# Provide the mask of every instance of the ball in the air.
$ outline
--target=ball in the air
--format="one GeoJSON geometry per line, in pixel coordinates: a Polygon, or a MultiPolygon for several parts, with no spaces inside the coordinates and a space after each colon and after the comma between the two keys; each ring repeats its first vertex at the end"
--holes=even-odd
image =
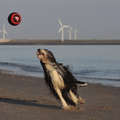
{"type": "Polygon", "coordinates": [[[8,17],[8,21],[11,25],[16,26],[19,24],[20,24],[21,20],[21,18],[20,14],[16,13],[18,12],[15,12],[11,13],[8,17]]]}

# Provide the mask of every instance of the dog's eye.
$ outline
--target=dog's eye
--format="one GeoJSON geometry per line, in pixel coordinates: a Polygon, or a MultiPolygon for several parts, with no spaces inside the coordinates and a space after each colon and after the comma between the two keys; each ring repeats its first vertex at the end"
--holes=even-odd
{"type": "Polygon", "coordinates": [[[44,53],[40,53],[43,55],[44,57],[44,53]]]}

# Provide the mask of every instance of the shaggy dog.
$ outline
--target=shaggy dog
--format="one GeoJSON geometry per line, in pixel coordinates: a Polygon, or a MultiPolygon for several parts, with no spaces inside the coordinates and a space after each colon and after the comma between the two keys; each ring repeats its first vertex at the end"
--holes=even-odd
{"type": "Polygon", "coordinates": [[[37,56],[39,59],[44,71],[46,84],[49,86],[50,90],[54,95],[56,98],[61,100],[63,107],[64,110],[68,110],[74,107],[78,104],[78,102],[82,104],[84,103],[84,100],[78,95],[77,90],[77,84],[84,84],[84,82],[77,81],[70,71],[69,71],[67,66],[63,66],[62,64],[58,63],[57,62],[54,56],[51,51],[50,51],[46,49],[38,49],[37,52],[37,56]],[[68,94],[69,92],[70,97],[69,99],[68,94]]]}

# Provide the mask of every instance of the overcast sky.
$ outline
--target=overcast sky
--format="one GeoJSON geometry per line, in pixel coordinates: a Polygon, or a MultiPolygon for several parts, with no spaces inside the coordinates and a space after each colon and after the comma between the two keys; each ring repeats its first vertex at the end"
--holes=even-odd
{"type": "MultiPolygon", "coordinates": [[[[60,27],[58,20],[59,18],[63,24],[71,26],[72,28],[76,28],[79,32],[78,34],[77,32],[77,39],[120,39],[120,0],[0,0],[0,30],[2,30],[4,24],[6,25],[5,27],[8,34],[7,36],[6,34],[6,39],[57,39],[61,39],[61,33],[58,34],[58,31],[60,27]],[[8,23],[7,19],[8,15],[12,12],[17,12],[21,15],[22,19],[21,23],[17,26],[12,26],[8,23]]],[[[66,28],[64,32],[65,35],[65,39],[69,39],[69,36],[66,28]]],[[[72,31],[72,39],[74,39],[74,34],[72,31]]],[[[0,33],[0,38],[3,38],[2,33],[0,33]]]]}

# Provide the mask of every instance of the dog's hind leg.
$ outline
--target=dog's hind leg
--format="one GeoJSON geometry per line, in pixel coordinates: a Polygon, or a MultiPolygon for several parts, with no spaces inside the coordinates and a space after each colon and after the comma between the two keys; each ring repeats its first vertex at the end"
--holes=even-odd
{"type": "Polygon", "coordinates": [[[62,93],[63,97],[67,103],[68,105],[72,105],[71,108],[73,106],[74,107],[77,105],[69,98],[67,94],[69,93],[65,90],[63,90],[62,93]]]}
{"type": "Polygon", "coordinates": [[[74,93],[73,94],[72,90],[70,90],[69,93],[72,100],[77,106],[78,103],[78,99],[74,93]]]}
{"type": "Polygon", "coordinates": [[[65,110],[69,110],[70,108],[67,104],[65,100],[62,95],[61,90],[57,87],[55,87],[55,89],[62,103],[63,107],[62,109],[65,110]]]}
{"type": "Polygon", "coordinates": [[[70,95],[70,96],[74,103],[76,103],[77,106],[78,102],[81,104],[84,104],[84,100],[77,94],[77,89],[78,88],[74,87],[69,91],[70,95]]]}
{"type": "Polygon", "coordinates": [[[84,104],[85,103],[85,99],[84,101],[79,95],[78,101],[80,104],[84,104]]]}

